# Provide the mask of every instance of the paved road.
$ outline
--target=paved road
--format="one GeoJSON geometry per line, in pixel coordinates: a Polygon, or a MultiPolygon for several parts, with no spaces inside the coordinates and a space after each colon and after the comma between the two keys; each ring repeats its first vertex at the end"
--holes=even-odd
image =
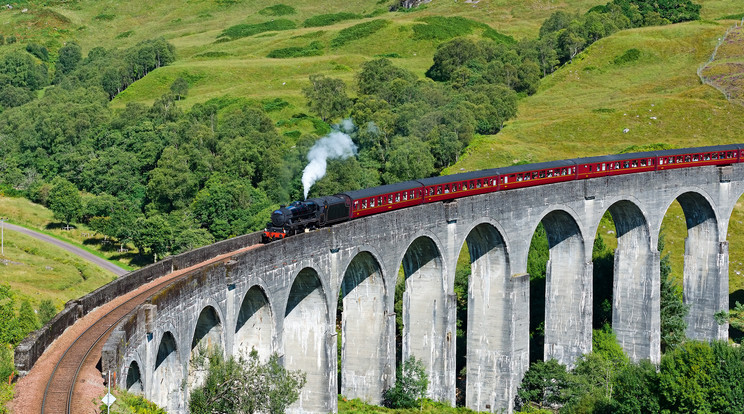
{"type": "Polygon", "coordinates": [[[68,243],[59,240],[47,235],[15,225],[6,222],[3,223],[5,231],[14,231],[22,233],[42,241],[53,244],[95,264],[102,268],[111,272],[119,276],[120,276],[129,272],[121,268],[110,262],[92,254],[82,249],[68,243]]]}

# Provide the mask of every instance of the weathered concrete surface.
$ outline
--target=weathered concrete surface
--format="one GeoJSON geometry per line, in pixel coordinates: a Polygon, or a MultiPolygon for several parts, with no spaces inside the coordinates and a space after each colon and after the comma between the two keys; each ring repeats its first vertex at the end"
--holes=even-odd
{"type": "Polygon", "coordinates": [[[731,210],[743,191],[744,166],[710,167],[595,179],[514,190],[410,208],[310,232],[233,256],[231,260],[195,271],[189,280],[176,283],[151,299],[151,323],[139,311],[121,325],[106,348],[104,363],[117,371],[119,384],[136,389],[139,378],[144,394],[175,412],[183,412],[188,392],[176,386],[190,376],[188,363],[200,313],[210,306],[223,329],[219,339],[227,354],[243,353],[255,346],[263,356],[277,351],[288,368],[305,370],[310,380],[293,412],[335,412],[337,390],[375,403],[394,380],[396,362],[394,293],[400,267],[405,273],[403,355],[422,358],[430,375],[430,397],[453,403],[455,395],[456,314],[453,286],[456,260],[467,239],[473,264],[469,290],[467,406],[477,410],[511,411],[516,389],[528,365],[529,277],[526,273],[529,244],[536,226],[542,221],[548,233],[550,252],[546,290],[546,355],[571,365],[581,353],[591,351],[592,289],[591,250],[601,217],[609,210],[615,221],[619,238],[615,266],[613,322],[622,346],[632,358],[659,361],[659,254],[656,247],[663,217],[670,204],[678,198],[683,205],[689,228],[685,272],[685,300],[692,305],[691,330],[697,338],[717,339],[728,329],[714,324],[714,312],[727,308],[727,246],[725,240],[731,210]],[[342,351],[341,379],[337,375],[337,327],[341,327],[342,351]],[[344,311],[337,321],[336,308],[341,299],[344,311]]]}

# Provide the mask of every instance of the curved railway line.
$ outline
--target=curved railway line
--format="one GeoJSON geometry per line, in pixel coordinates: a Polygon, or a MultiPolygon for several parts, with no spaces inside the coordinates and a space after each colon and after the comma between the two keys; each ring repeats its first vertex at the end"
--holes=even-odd
{"type": "Polygon", "coordinates": [[[218,256],[188,268],[170,273],[142,286],[138,290],[146,289],[128,299],[92,322],[73,342],[62,354],[47,381],[41,404],[41,414],[73,413],[75,389],[79,382],[78,377],[82,368],[88,365],[95,365],[98,361],[92,356],[97,355],[104,343],[112,329],[127,315],[151,296],[169,285],[188,276],[192,271],[201,267],[218,261],[225,260],[238,253],[255,248],[259,245],[254,245],[218,256]]]}

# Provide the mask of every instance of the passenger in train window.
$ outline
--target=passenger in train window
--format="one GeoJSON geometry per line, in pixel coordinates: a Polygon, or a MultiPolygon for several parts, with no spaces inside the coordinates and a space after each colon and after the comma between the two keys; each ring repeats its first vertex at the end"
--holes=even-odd
{"type": "Polygon", "coordinates": [[[643,168],[644,167],[648,164],[646,164],[646,159],[642,159],[641,161],[640,159],[640,164],[643,168]]]}
{"type": "Polygon", "coordinates": [[[400,193],[396,193],[395,198],[395,202],[400,202],[400,193]]]}
{"type": "Polygon", "coordinates": [[[540,171],[539,174],[539,178],[545,178],[545,171],[540,171]]]}
{"type": "Polygon", "coordinates": [[[689,162],[691,161],[691,157],[688,155],[686,156],[685,157],[685,162],[689,162]]]}
{"type": "Polygon", "coordinates": [[[638,160],[632,160],[632,164],[631,164],[634,168],[638,166],[637,161],[638,160]]]}
{"type": "Polygon", "coordinates": [[[695,154],[693,157],[693,161],[695,162],[699,161],[699,155],[695,154]]]}
{"type": "Polygon", "coordinates": [[[614,168],[617,169],[621,168],[620,167],[620,163],[618,162],[617,161],[614,168]]]}
{"type": "Polygon", "coordinates": [[[627,161],[626,160],[623,164],[623,168],[628,168],[629,166],[629,162],[627,161]]]}
{"type": "Polygon", "coordinates": [[[710,154],[707,154],[707,152],[704,156],[704,160],[707,161],[709,161],[711,159],[710,154]]]}
{"type": "Polygon", "coordinates": [[[362,203],[362,209],[366,209],[367,207],[367,200],[363,200],[362,203]]]}
{"type": "Polygon", "coordinates": [[[353,206],[354,210],[358,209],[359,202],[357,201],[359,200],[355,201],[354,200],[353,206]]]}
{"type": "Polygon", "coordinates": [[[521,182],[522,180],[522,176],[521,174],[517,174],[517,182],[521,182]]]}
{"type": "Polygon", "coordinates": [[[388,194],[387,200],[388,204],[392,203],[393,199],[393,197],[391,193],[389,196],[388,194]]]}

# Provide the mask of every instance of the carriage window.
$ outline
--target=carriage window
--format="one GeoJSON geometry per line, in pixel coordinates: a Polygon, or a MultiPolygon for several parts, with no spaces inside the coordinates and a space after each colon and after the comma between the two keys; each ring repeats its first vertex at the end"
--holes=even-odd
{"type": "Polygon", "coordinates": [[[545,171],[540,171],[539,174],[539,178],[545,178],[545,171]]]}
{"type": "Polygon", "coordinates": [[[686,156],[685,157],[685,162],[689,162],[691,161],[691,157],[688,155],[686,156]]]}
{"type": "Polygon", "coordinates": [[[517,182],[521,182],[522,180],[522,176],[518,174],[516,177],[517,182]]]}
{"type": "Polygon", "coordinates": [[[705,154],[704,156],[704,160],[707,161],[709,161],[711,159],[710,154],[705,154]]]}
{"type": "Polygon", "coordinates": [[[623,168],[628,168],[629,166],[629,162],[627,161],[626,160],[623,164],[623,168]]]}
{"type": "Polygon", "coordinates": [[[481,188],[481,180],[477,180],[476,182],[476,186],[477,188],[481,188]]]}
{"type": "Polygon", "coordinates": [[[395,198],[395,202],[400,202],[400,193],[396,193],[395,198]]]}
{"type": "Polygon", "coordinates": [[[354,201],[353,206],[354,210],[358,209],[359,203],[358,201],[354,201]]]}
{"type": "Polygon", "coordinates": [[[547,170],[547,177],[552,177],[553,175],[553,170],[547,170]]]}
{"type": "Polygon", "coordinates": [[[712,152],[711,157],[713,160],[717,160],[718,158],[718,153],[713,153],[712,152]]]}
{"type": "Polygon", "coordinates": [[[447,194],[450,192],[450,185],[448,184],[444,186],[444,193],[447,194]]]}
{"type": "Polygon", "coordinates": [[[620,164],[621,163],[617,162],[614,167],[615,169],[619,169],[620,168],[620,164]]]}
{"type": "Polygon", "coordinates": [[[644,160],[643,158],[641,161],[640,159],[640,164],[642,167],[647,165],[646,162],[645,158],[644,160]]]}
{"type": "Polygon", "coordinates": [[[388,195],[387,199],[387,203],[392,203],[393,199],[393,197],[391,193],[390,195],[388,195]]]}
{"type": "Polygon", "coordinates": [[[732,158],[733,154],[732,156],[732,152],[727,152],[726,156],[728,157],[726,158],[732,158]]]}
{"type": "Polygon", "coordinates": [[[592,172],[593,167],[592,165],[588,165],[588,171],[591,172],[592,172]]]}
{"type": "Polygon", "coordinates": [[[631,164],[633,168],[634,167],[637,167],[638,165],[637,160],[633,160],[631,164]]]}
{"type": "Polygon", "coordinates": [[[366,209],[367,207],[367,200],[363,200],[362,203],[362,209],[366,209]]]}
{"type": "Polygon", "coordinates": [[[699,162],[699,154],[698,156],[697,154],[693,156],[693,161],[697,162],[698,160],[699,162]]]}
{"type": "Polygon", "coordinates": [[[378,206],[383,204],[383,198],[381,195],[379,198],[378,196],[378,200],[377,204],[378,206]]]}

